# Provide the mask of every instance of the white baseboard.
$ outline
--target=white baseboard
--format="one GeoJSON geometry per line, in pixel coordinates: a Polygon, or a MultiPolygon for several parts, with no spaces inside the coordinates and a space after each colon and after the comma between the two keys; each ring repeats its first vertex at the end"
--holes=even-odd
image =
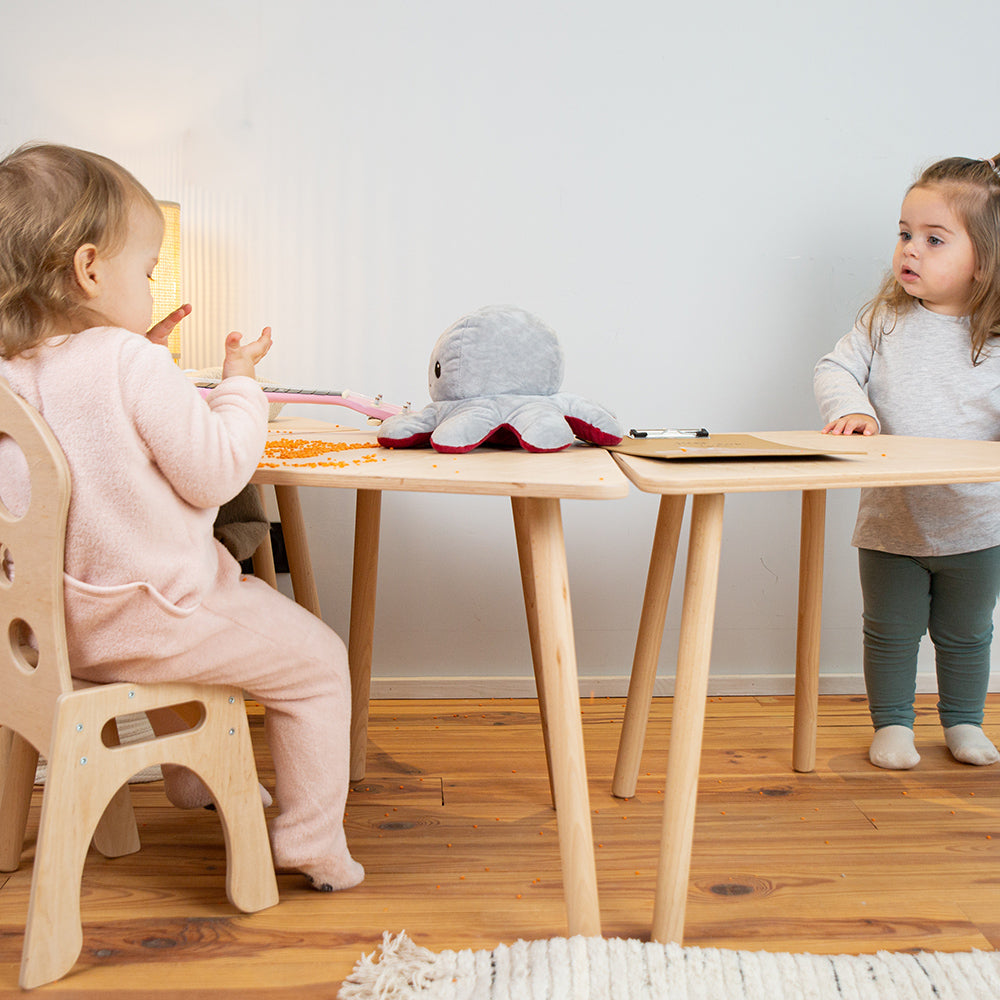
{"type": "MultiPolygon", "coordinates": [[[[423,677],[372,678],[371,697],[375,699],[531,698],[536,695],[534,677],[484,676],[421,676],[423,677]]],[[[794,694],[794,677],[786,674],[710,676],[708,690],[710,696],[779,696],[794,694]]],[[[596,676],[579,678],[580,697],[626,697],[629,678],[621,676],[596,676]]],[[[820,677],[820,693],[834,695],[865,695],[864,683],[862,674],[830,674],[820,677]]],[[[933,693],[937,691],[936,679],[933,673],[920,672],[917,677],[917,693],[933,693]]],[[[674,694],[674,676],[657,678],[654,688],[654,696],[669,697],[674,694]]],[[[1000,676],[991,678],[990,692],[1000,691],[1000,676]]]]}
{"type": "MultiPolygon", "coordinates": [[[[533,698],[536,694],[534,678],[529,676],[423,676],[419,677],[372,678],[371,695],[373,699],[433,699],[494,697],[513,698],[533,698]]],[[[794,678],[788,675],[731,675],[710,677],[709,694],[713,696],[766,695],[791,695],[794,691],[794,678]]],[[[594,676],[579,678],[580,697],[626,697],[628,688],[628,676],[594,676]]],[[[825,694],[865,694],[862,675],[833,675],[821,678],[820,691],[825,694]]],[[[674,691],[674,676],[657,678],[654,687],[654,697],[670,697],[674,691]]],[[[928,690],[935,690],[934,679],[931,675],[928,690]]]]}

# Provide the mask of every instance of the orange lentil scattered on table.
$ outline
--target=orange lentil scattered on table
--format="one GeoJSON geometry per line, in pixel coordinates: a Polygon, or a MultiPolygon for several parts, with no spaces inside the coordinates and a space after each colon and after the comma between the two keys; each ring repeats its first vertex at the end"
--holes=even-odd
{"type": "Polygon", "coordinates": [[[270,458],[290,459],[313,457],[338,452],[353,450],[377,450],[379,445],[366,442],[333,442],[318,440],[294,439],[272,440],[265,443],[264,455],[270,458]]]}
{"type": "Polygon", "coordinates": [[[264,459],[277,459],[277,461],[259,461],[258,468],[281,468],[283,462],[327,455],[332,453],[356,450],[367,450],[372,453],[350,461],[335,459],[312,462],[299,462],[297,468],[316,468],[320,467],[345,468],[354,465],[384,461],[373,453],[379,446],[363,442],[334,442],[312,441],[300,439],[269,440],[265,445],[264,459]]]}

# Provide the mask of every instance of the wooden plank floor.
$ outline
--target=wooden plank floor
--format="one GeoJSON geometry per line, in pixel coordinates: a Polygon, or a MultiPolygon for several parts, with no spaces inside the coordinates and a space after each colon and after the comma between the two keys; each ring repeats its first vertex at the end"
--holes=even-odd
{"type": "MultiPolygon", "coordinates": [[[[90,852],[83,880],[84,951],[71,974],[38,994],[61,998],[332,997],[361,954],[375,949],[383,930],[404,931],[429,948],[492,948],[496,943],[566,934],[555,817],[551,809],[536,704],[531,700],[481,700],[454,702],[375,702],[372,707],[368,778],[349,796],[348,839],[368,874],[363,886],[342,894],[317,894],[292,875],[280,875],[281,904],[249,917],[232,911],[224,896],[224,854],[218,818],[207,810],[182,813],[168,806],[159,784],[132,786],[144,847],[139,854],[111,861],[90,852]]],[[[823,697],[816,772],[802,776],[791,771],[791,699],[757,697],[711,699],[708,709],[685,943],[698,946],[829,953],[924,949],[951,951],[1000,947],[1000,769],[959,766],[944,750],[931,696],[921,697],[917,733],[922,762],[914,772],[882,772],[866,762],[869,729],[864,698],[823,697]]],[[[670,700],[655,702],[637,795],[624,803],[609,793],[623,703],[621,698],[583,701],[604,935],[647,938],[652,912],[670,700]]],[[[0,877],[0,996],[15,996],[40,794],[36,791],[22,869],[0,877]]],[[[251,711],[262,779],[272,779],[258,711],[251,711]]],[[[986,731],[1000,738],[1000,697],[990,696],[986,731]]]]}

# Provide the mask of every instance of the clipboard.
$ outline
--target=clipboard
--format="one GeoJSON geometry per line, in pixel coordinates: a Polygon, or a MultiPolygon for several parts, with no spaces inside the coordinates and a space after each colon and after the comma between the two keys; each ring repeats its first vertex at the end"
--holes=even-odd
{"type": "Polygon", "coordinates": [[[836,458],[849,453],[815,448],[807,448],[782,444],[747,434],[713,434],[708,436],[683,438],[625,437],[619,445],[608,446],[609,451],[648,458],[672,460],[696,460],[719,459],[729,460],[752,459],[836,458]]]}

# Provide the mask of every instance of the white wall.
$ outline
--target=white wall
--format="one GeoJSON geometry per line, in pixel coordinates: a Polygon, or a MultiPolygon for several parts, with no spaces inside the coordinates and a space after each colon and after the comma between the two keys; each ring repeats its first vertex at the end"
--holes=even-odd
{"type": "MultiPolygon", "coordinates": [[[[218,362],[224,332],[273,324],[277,344],[261,372],[279,382],[344,386],[424,405],[426,360],[436,336],[457,317],[487,302],[514,302],[539,314],[559,331],[567,357],[566,390],[604,401],[629,425],[702,424],[717,431],[816,427],[811,365],[847,328],[889,259],[901,192],[921,164],[944,155],[992,156],[1000,146],[993,76],[1000,10],[995,0],[915,1],[843,0],[837,4],[728,0],[695,5],[656,0],[628,2],[337,0],[177,0],[166,8],[110,0],[87,6],[56,0],[0,0],[0,148],[38,137],[92,148],[123,161],[159,197],[181,202],[186,294],[198,311],[187,323],[184,361],[189,367],[218,362]]],[[[531,676],[508,503],[504,500],[392,494],[385,498],[375,671],[378,678],[531,676]]],[[[794,647],[798,497],[781,495],[729,498],[713,668],[719,690],[763,690],[770,674],[788,689],[794,647]]],[[[622,501],[563,503],[584,689],[606,690],[629,669],[656,507],[655,498],[635,493],[622,501]]],[[[854,552],[848,543],[857,494],[830,496],[823,668],[832,685],[858,689],[860,620],[854,552]]],[[[304,498],[325,617],[346,634],[353,511],[349,494],[317,490],[304,498]]],[[[673,673],[678,600],[670,611],[661,671],[673,673]]]]}

